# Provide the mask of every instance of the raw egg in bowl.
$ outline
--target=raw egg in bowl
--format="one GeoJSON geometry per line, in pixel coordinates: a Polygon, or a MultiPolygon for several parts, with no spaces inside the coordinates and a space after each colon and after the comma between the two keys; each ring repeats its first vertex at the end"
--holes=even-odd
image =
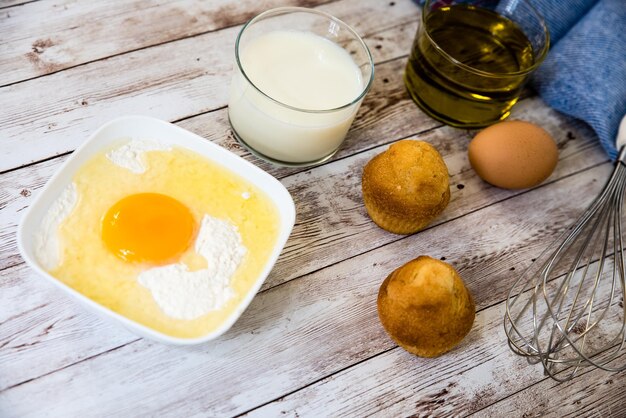
{"type": "Polygon", "coordinates": [[[70,157],[50,180],[30,207],[20,223],[18,231],[18,244],[23,258],[38,273],[100,314],[118,321],[135,333],[161,342],[184,345],[201,343],[215,338],[229,329],[249,304],[271,270],[285,244],[294,225],[295,211],[293,200],[282,184],[272,176],[220,146],[167,122],[143,116],[131,116],[113,120],[99,129],[70,157]]]}

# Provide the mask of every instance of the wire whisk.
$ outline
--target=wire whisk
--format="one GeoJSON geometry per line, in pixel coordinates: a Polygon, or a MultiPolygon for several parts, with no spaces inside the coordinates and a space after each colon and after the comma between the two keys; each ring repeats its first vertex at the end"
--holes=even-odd
{"type": "Polygon", "coordinates": [[[626,185],[626,115],[622,120],[616,142],[620,150],[613,173],[602,191],[573,225],[558,239],[520,276],[511,289],[507,297],[504,324],[509,345],[513,352],[528,359],[531,364],[542,363],[545,373],[557,381],[566,381],[574,378],[582,368],[591,366],[613,372],[626,370],[626,310],[624,306],[626,295],[626,258],[623,231],[623,208],[626,185]]]}

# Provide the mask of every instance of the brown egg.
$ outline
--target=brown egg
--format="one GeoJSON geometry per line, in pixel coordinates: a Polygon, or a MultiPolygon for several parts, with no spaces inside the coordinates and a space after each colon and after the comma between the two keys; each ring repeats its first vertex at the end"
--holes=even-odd
{"type": "Polygon", "coordinates": [[[556,166],[558,159],[558,150],[555,142],[549,133],[537,125],[523,121],[504,121],[491,126],[478,133],[470,143],[468,151],[469,160],[473,168],[480,177],[487,182],[498,187],[509,189],[529,188],[540,183],[550,176],[556,166]]]}

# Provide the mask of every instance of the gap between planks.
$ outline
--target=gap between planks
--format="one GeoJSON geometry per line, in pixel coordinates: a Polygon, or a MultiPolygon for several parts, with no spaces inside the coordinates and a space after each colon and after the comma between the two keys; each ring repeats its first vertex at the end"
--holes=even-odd
{"type": "Polygon", "coordinates": [[[41,0],[35,0],[25,1],[17,0],[13,1],[9,0],[5,0],[5,1],[0,2],[0,10],[9,8],[22,6],[30,3],[34,3],[41,0]]]}

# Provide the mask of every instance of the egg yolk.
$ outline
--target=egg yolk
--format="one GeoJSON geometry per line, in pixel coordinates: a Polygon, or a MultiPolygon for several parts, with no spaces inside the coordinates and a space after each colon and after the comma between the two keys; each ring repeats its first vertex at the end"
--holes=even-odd
{"type": "Polygon", "coordinates": [[[171,261],[184,252],[189,246],[193,237],[194,229],[194,221],[189,209],[177,200],[168,196],[156,193],[141,193],[127,196],[116,203],[107,211],[102,221],[102,238],[107,248],[118,257],[129,262],[146,262],[154,264],[164,264],[171,261]]]}

